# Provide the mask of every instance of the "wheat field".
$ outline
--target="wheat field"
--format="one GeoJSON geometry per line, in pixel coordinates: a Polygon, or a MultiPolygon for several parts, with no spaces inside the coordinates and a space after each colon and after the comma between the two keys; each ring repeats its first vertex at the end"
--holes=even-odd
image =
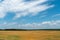
{"type": "Polygon", "coordinates": [[[60,31],[0,31],[0,40],[60,40],[60,31]]]}

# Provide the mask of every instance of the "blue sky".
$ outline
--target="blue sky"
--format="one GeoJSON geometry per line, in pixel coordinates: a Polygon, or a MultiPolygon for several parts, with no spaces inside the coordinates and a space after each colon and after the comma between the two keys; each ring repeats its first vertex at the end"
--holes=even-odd
{"type": "Polygon", "coordinates": [[[0,0],[0,29],[60,29],[60,0],[0,0]]]}

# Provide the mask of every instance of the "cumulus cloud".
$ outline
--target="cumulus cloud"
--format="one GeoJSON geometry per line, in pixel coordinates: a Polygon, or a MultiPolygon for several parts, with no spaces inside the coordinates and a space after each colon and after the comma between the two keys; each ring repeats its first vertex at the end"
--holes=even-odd
{"type": "Polygon", "coordinates": [[[55,6],[53,5],[45,4],[41,4],[47,2],[50,0],[33,0],[35,1],[32,0],[28,2],[25,2],[25,0],[5,0],[1,2],[0,3],[0,18],[4,18],[6,16],[7,12],[11,11],[15,12],[16,16],[15,15],[14,19],[19,18],[23,16],[29,15],[30,14],[35,15],[39,12],[41,12],[53,7],[55,6]]]}
{"type": "Polygon", "coordinates": [[[46,21],[39,23],[32,23],[20,24],[15,22],[9,23],[4,22],[3,24],[0,24],[0,26],[2,26],[0,29],[59,29],[60,27],[60,20],[55,20],[57,21],[46,21]]]}

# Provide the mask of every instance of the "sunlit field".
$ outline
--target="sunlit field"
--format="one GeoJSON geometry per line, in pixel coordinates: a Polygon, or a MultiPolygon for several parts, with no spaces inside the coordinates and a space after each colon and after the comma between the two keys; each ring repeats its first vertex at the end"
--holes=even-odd
{"type": "Polygon", "coordinates": [[[0,40],[60,40],[60,31],[44,31],[40,30],[42,31],[0,31],[0,40]]]}

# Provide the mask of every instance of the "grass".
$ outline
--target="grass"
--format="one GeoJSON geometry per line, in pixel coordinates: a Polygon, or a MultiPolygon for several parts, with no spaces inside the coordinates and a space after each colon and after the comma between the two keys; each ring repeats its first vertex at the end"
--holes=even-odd
{"type": "Polygon", "coordinates": [[[20,40],[20,37],[17,35],[8,35],[7,39],[10,40],[20,40]]]}
{"type": "Polygon", "coordinates": [[[60,40],[60,31],[48,31],[44,30],[46,31],[42,30],[40,31],[38,30],[36,31],[0,31],[0,40],[60,40]]]}

